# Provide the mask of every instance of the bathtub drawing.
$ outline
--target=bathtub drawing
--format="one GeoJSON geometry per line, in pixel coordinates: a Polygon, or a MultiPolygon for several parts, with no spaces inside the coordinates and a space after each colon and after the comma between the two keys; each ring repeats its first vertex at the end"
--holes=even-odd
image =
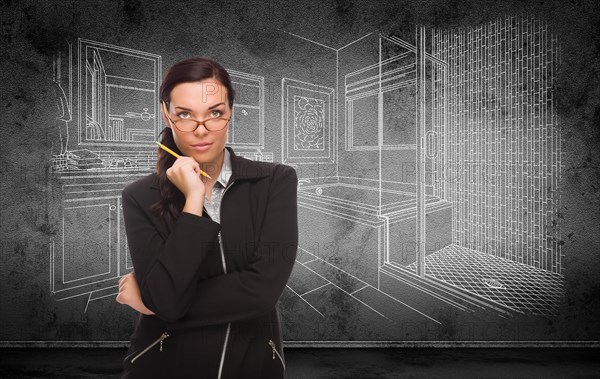
{"type": "MultiPolygon", "coordinates": [[[[305,249],[316,251],[318,257],[331,263],[346,272],[363,280],[376,288],[380,288],[379,277],[379,268],[386,263],[394,263],[405,267],[416,262],[416,237],[413,224],[416,217],[415,194],[389,190],[380,191],[376,188],[341,182],[333,184],[302,186],[298,193],[299,217],[301,224],[300,246],[305,249]],[[380,194],[382,199],[379,203],[380,194]]],[[[451,214],[451,204],[429,196],[427,200],[427,212],[430,222],[442,224],[451,214]]],[[[444,246],[451,243],[451,227],[439,231],[438,243],[444,246]]]]}

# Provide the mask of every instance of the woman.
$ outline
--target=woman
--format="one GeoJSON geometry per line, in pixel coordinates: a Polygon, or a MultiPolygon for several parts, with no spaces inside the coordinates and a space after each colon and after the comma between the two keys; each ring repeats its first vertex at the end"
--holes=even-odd
{"type": "Polygon", "coordinates": [[[291,167],[279,164],[252,161],[236,156],[230,147],[225,147],[234,98],[234,91],[228,74],[218,63],[205,58],[193,58],[176,63],[167,71],[160,89],[161,110],[166,127],[162,132],[162,143],[181,156],[177,159],[159,148],[156,172],[126,186],[122,193],[124,220],[134,271],[120,279],[117,301],[140,311],[124,362],[124,378],[283,378],[285,369],[278,301],[287,282],[295,260],[298,243],[297,210],[297,175],[291,167]]]}

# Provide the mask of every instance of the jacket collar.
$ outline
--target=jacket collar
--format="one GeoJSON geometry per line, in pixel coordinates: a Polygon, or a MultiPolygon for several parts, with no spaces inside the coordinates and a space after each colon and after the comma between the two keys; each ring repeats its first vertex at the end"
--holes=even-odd
{"type": "MultiPolygon", "coordinates": [[[[232,171],[230,181],[239,180],[250,180],[265,177],[269,175],[270,165],[266,165],[236,155],[231,147],[227,146],[225,148],[229,151],[232,171]]],[[[151,181],[150,188],[159,189],[159,184],[158,177],[155,172],[151,181]]]]}

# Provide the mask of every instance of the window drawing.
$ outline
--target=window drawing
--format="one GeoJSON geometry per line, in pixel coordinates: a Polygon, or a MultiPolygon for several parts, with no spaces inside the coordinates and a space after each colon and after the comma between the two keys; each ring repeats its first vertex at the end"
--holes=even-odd
{"type": "Polygon", "coordinates": [[[408,45],[404,44],[395,46],[393,50],[389,47],[387,52],[388,56],[379,63],[375,63],[345,75],[346,135],[346,150],[350,151],[363,150],[394,149],[416,148],[416,110],[417,82],[416,51],[408,45]]]}

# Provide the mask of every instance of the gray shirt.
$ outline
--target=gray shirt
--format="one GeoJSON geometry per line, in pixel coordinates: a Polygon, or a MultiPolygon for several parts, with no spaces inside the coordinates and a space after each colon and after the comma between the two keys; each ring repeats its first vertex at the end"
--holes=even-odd
{"type": "Polygon", "coordinates": [[[211,190],[211,200],[205,195],[204,208],[214,222],[220,223],[220,208],[222,197],[232,173],[231,160],[229,151],[225,149],[224,159],[220,174],[213,186],[211,190]]]}

